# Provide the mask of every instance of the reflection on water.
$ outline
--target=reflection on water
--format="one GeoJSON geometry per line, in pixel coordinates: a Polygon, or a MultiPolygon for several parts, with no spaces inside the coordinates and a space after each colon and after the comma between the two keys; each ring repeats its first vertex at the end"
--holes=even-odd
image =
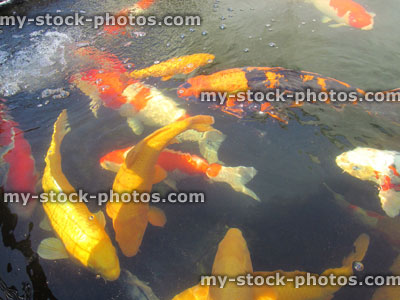
{"type": "MultiPolygon", "coordinates": [[[[147,128],[141,137],[135,136],[117,112],[101,107],[96,119],[89,109],[90,99],[69,84],[70,75],[93,67],[72,55],[78,46],[90,45],[117,55],[129,70],[132,63],[138,69],[172,57],[200,52],[211,53],[216,56],[214,63],[197,70],[188,76],[208,74],[228,68],[250,66],[276,66],[314,72],[338,79],[365,90],[392,89],[400,86],[400,39],[396,33],[399,14],[396,0],[387,0],[383,6],[371,0],[361,1],[369,10],[376,13],[374,31],[362,31],[347,27],[331,28],[320,22],[321,13],[311,5],[301,1],[261,0],[240,1],[228,0],[187,1],[171,0],[150,7],[149,14],[198,14],[202,16],[202,27],[175,27],[133,28],[132,31],[143,31],[147,34],[141,37],[131,34],[120,36],[105,35],[89,26],[68,28],[39,28],[28,26],[22,29],[2,28],[0,35],[0,97],[7,97],[10,113],[19,124],[31,146],[38,171],[44,170],[44,157],[50,141],[53,124],[61,109],[68,108],[72,130],[64,140],[62,151],[64,173],[73,186],[93,193],[110,189],[114,175],[101,169],[98,159],[110,151],[136,143],[153,129],[147,128]],[[69,93],[69,97],[60,99],[42,98],[43,90],[61,88],[69,93]]],[[[259,172],[248,186],[261,196],[261,205],[221,184],[213,184],[197,178],[188,178],[177,184],[180,191],[206,191],[207,203],[203,205],[161,205],[169,219],[165,228],[149,228],[139,254],[131,260],[121,256],[121,265],[149,284],[160,299],[168,299],[198,282],[199,275],[209,271],[218,245],[228,227],[237,226],[244,232],[257,270],[298,269],[320,272],[328,267],[339,265],[359,233],[368,232],[371,236],[371,247],[364,262],[365,273],[386,273],[395,255],[394,250],[382,237],[360,224],[336,205],[324,183],[356,205],[381,213],[376,194],[376,187],[343,174],[333,159],[342,152],[358,146],[400,151],[399,105],[386,103],[349,105],[339,109],[325,104],[312,104],[290,110],[291,120],[284,126],[275,120],[241,120],[209,109],[203,104],[186,102],[176,97],[176,88],[186,80],[187,76],[180,75],[166,82],[151,78],[146,81],[177,101],[191,114],[212,114],[216,120],[215,127],[228,136],[220,149],[220,159],[228,165],[254,166],[259,172]]],[[[29,298],[31,293],[38,299],[137,299],[139,293],[124,282],[107,283],[73,262],[60,260],[53,262],[39,260],[35,252],[40,241],[48,235],[37,226],[44,215],[38,208],[29,223],[18,219],[1,203],[2,254],[0,269],[1,287],[15,287],[21,297],[29,298]]],[[[60,1],[51,2],[26,12],[33,15],[38,13],[82,11],[89,15],[97,13],[114,12],[131,5],[131,1],[60,1]]],[[[333,299],[371,299],[373,288],[351,289],[344,288],[333,299]]],[[[197,153],[195,145],[183,145],[181,149],[197,153]]],[[[107,230],[113,238],[112,227],[108,221],[107,230]]]]}

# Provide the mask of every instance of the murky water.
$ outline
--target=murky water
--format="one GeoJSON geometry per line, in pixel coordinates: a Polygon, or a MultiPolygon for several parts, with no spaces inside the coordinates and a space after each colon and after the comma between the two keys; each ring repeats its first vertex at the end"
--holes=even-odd
{"type": "MultiPolygon", "coordinates": [[[[216,57],[214,63],[201,68],[190,75],[207,74],[229,68],[249,66],[276,66],[314,72],[341,80],[361,89],[374,91],[400,87],[400,38],[397,33],[399,12],[396,0],[388,0],[383,4],[370,0],[363,0],[362,4],[376,14],[374,31],[362,31],[348,27],[331,28],[321,22],[321,13],[310,4],[295,0],[207,1],[171,1],[158,2],[149,10],[149,14],[201,14],[202,27],[170,27],[140,28],[147,36],[107,36],[89,27],[50,27],[0,28],[0,96],[7,98],[11,115],[19,124],[31,146],[38,171],[43,172],[45,155],[49,145],[54,121],[62,109],[68,109],[72,131],[66,136],[62,147],[63,171],[73,186],[92,193],[107,190],[112,186],[114,174],[102,170],[98,163],[100,157],[109,151],[139,142],[118,112],[102,107],[96,119],[90,110],[88,97],[68,83],[70,76],[86,66],[71,55],[78,45],[87,44],[114,53],[122,60],[141,68],[172,57],[200,52],[213,53],[216,57]],[[42,92],[49,88],[62,88],[71,94],[61,99],[42,98],[42,92]]],[[[168,299],[198,282],[200,274],[210,273],[217,246],[229,226],[241,228],[248,243],[255,270],[304,270],[318,273],[328,268],[339,266],[358,235],[363,232],[371,234],[371,245],[364,263],[366,272],[372,274],[386,273],[396,253],[380,235],[370,232],[334,203],[332,194],[324,187],[325,183],[352,203],[383,214],[380,208],[375,186],[342,173],[335,163],[336,155],[358,146],[400,151],[400,108],[398,104],[365,104],[337,109],[325,104],[309,105],[291,110],[289,125],[283,125],[274,120],[245,121],[209,109],[203,104],[186,102],[176,97],[176,88],[188,77],[178,76],[164,83],[155,78],[146,81],[178,101],[192,114],[211,114],[216,118],[215,127],[228,136],[220,150],[220,159],[228,165],[254,166],[259,172],[249,185],[261,198],[261,203],[233,191],[226,185],[207,182],[193,176],[177,184],[182,191],[205,191],[208,203],[199,205],[163,205],[168,221],[164,229],[148,227],[139,255],[129,259],[120,255],[121,265],[149,284],[160,299],[168,299]]],[[[80,299],[138,299],[132,288],[122,280],[106,282],[69,260],[43,261],[33,253],[42,239],[51,235],[40,229],[38,225],[44,214],[41,208],[37,208],[31,220],[16,219],[2,203],[0,210],[2,234],[0,276],[8,286],[13,286],[23,293],[23,283],[30,283],[35,298],[80,299]]],[[[49,2],[22,12],[29,15],[60,12],[83,11],[90,15],[106,12],[115,12],[133,3],[129,1],[60,1],[49,2]]],[[[333,299],[371,299],[374,288],[342,288],[333,299]]],[[[193,145],[188,148],[195,153],[197,149],[193,145]]],[[[108,224],[107,229],[112,233],[112,226],[108,224]]],[[[145,135],[153,130],[146,128],[145,135]]]]}

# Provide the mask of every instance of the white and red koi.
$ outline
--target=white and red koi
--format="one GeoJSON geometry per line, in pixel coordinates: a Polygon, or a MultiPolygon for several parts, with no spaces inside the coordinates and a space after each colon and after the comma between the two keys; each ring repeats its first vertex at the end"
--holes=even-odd
{"type": "MultiPolygon", "coordinates": [[[[30,144],[28,142],[24,137],[24,134],[22,130],[18,128],[19,124],[12,119],[9,115],[5,104],[5,100],[0,99],[0,158],[1,180],[0,182],[5,192],[29,193],[34,194],[36,191],[36,186],[38,178],[35,168],[35,162],[32,156],[30,144]]],[[[35,201],[29,198],[28,206],[18,207],[16,212],[20,215],[27,216],[31,214],[34,207],[35,201]]]]}
{"type": "MultiPolygon", "coordinates": [[[[191,176],[200,175],[204,176],[213,182],[223,182],[227,183],[236,191],[245,194],[258,201],[261,201],[254,192],[245,186],[257,173],[256,169],[252,167],[246,167],[242,166],[236,167],[227,167],[217,163],[208,163],[205,159],[198,156],[169,149],[165,149],[160,154],[157,163],[158,166],[169,173],[176,171],[191,176]]],[[[128,147],[126,148],[113,151],[107,154],[100,159],[100,163],[103,168],[112,171],[117,172],[123,163],[127,153],[134,147],[128,147]]],[[[169,183],[173,185],[175,185],[174,181],[169,183]]]]}
{"type": "Polygon", "coordinates": [[[346,172],[358,179],[372,181],[378,184],[380,189],[379,196],[381,202],[381,206],[388,216],[393,217],[399,215],[400,209],[400,153],[395,151],[389,151],[359,147],[353,150],[343,153],[336,158],[337,165],[346,172]]]}
{"type": "Polygon", "coordinates": [[[310,2],[319,10],[324,14],[323,22],[325,23],[329,22],[333,20],[338,23],[330,25],[330,27],[350,26],[356,28],[364,30],[369,30],[373,29],[374,22],[374,18],[375,14],[367,11],[362,5],[352,0],[306,0],[306,2],[310,2]]]}

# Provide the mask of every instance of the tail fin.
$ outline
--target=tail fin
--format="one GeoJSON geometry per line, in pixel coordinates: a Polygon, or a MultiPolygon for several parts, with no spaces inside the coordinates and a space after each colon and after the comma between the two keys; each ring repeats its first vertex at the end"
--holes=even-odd
{"type": "Polygon", "coordinates": [[[353,273],[353,263],[356,262],[360,262],[363,260],[366,253],[368,249],[369,243],[370,240],[368,235],[366,234],[361,234],[353,244],[354,248],[354,249],[348,256],[343,259],[342,266],[341,268],[331,269],[326,270],[323,274],[328,274],[332,273],[338,276],[340,275],[351,276],[353,273]]]}
{"type": "Polygon", "coordinates": [[[203,157],[210,163],[219,163],[218,154],[219,149],[223,141],[225,140],[226,136],[221,132],[217,130],[214,130],[203,133],[200,139],[198,140],[200,152],[203,157]]]}
{"type": "Polygon", "coordinates": [[[212,174],[207,171],[207,174],[212,181],[228,183],[235,191],[240,192],[251,197],[252,198],[258,201],[260,201],[259,197],[251,190],[245,186],[257,173],[256,169],[252,167],[246,167],[242,166],[236,167],[229,167],[221,166],[221,168],[217,175],[212,174]]]}
{"type": "Polygon", "coordinates": [[[64,109],[60,114],[57,120],[54,125],[53,141],[57,144],[60,145],[63,139],[68,132],[70,132],[70,126],[68,120],[68,115],[66,109],[64,109]]]}
{"type": "Polygon", "coordinates": [[[381,204],[382,208],[389,217],[393,218],[399,215],[400,209],[400,192],[393,188],[386,190],[381,190],[379,194],[379,197],[381,201],[381,204]]]}

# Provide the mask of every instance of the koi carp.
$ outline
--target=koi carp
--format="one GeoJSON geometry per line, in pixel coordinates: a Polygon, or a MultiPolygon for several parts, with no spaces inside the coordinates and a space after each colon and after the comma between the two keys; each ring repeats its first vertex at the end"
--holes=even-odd
{"type": "Polygon", "coordinates": [[[144,69],[132,71],[129,75],[131,78],[138,79],[143,79],[149,77],[161,77],[163,81],[171,79],[174,75],[179,74],[188,74],[192,72],[196,69],[205,65],[214,62],[215,56],[211,54],[205,53],[198,53],[196,54],[172,58],[166,61],[161,62],[153,65],[144,69]]]}
{"type": "MultiPolygon", "coordinates": [[[[138,15],[142,13],[153,5],[156,0],[140,0],[132,6],[125,8],[120,11],[114,16],[117,20],[118,17],[127,17],[131,14],[134,15],[138,15]]],[[[114,35],[118,35],[119,34],[123,35],[127,34],[127,33],[126,29],[127,25],[124,26],[116,24],[112,25],[106,25],[103,27],[103,31],[108,34],[114,35]]]]}
{"type": "Polygon", "coordinates": [[[311,3],[324,14],[324,18],[322,20],[323,23],[327,23],[333,21],[338,22],[329,26],[335,28],[343,26],[349,26],[363,30],[369,30],[373,29],[374,21],[375,14],[367,11],[362,5],[352,0],[307,0],[305,1],[311,3]]]}
{"type": "Polygon", "coordinates": [[[344,171],[352,176],[362,180],[372,181],[379,185],[379,196],[382,208],[389,217],[394,217],[399,215],[400,209],[400,153],[395,151],[390,151],[359,147],[356,149],[343,153],[336,158],[336,164],[344,171]]]}
{"type": "MultiPolygon", "coordinates": [[[[0,98],[0,168],[1,172],[0,179],[0,183],[5,192],[13,192],[35,194],[36,190],[36,185],[38,181],[38,177],[35,168],[35,162],[31,151],[31,147],[27,140],[24,137],[23,131],[19,128],[19,124],[12,119],[9,114],[4,100],[0,98]]],[[[13,206],[13,208],[19,216],[28,217],[30,216],[36,204],[36,200],[29,198],[24,205],[13,206]]]]}
{"type": "MultiPolygon", "coordinates": [[[[97,274],[99,274],[105,279],[111,281],[118,279],[120,272],[119,260],[116,251],[110,239],[105,230],[105,217],[101,211],[96,214],[92,214],[87,207],[85,203],[77,201],[68,201],[64,203],[47,201],[43,203],[43,207],[48,219],[40,224],[42,229],[53,229],[58,238],[46,238],[40,244],[37,251],[40,257],[49,260],[72,258],[97,274]]],[[[52,192],[69,194],[76,191],[62,172],[60,148],[63,138],[70,130],[67,113],[66,110],[63,110],[54,125],[54,129],[50,146],[45,159],[46,164],[42,181],[43,191],[46,193],[52,192]]]]}
{"type": "MultiPolygon", "coordinates": [[[[131,193],[134,191],[141,193],[145,192],[150,193],[153,184],[164,180],[167,172],[156,166],[160,154],[168,144],[174,141],[175,137],[188,129],[192,129],[203,132],[212,130],[211,126],[214,122],[213,117],[200,115],[181,120],[165,126],[146,137],[127,153],[124,162],[118,171],[113,184],[113,191],[120,194],[125,193],[131,193]]],[[[124,255],[130,257],[136,255],[141,244],[148,222],[154,225],[162,227],[166,223],[166,218],[163,212],[158,209],[150,208],[149,203],[120,202],[108,202],[106,209],[108,215],[113,221],[113,225],[116,235],[116,239],[124,255]]]]}
{"type": "MultiPolygon", "coordinates": [[[[92,69],[76,74],[71,77],[71,82],[77,86],[82,92],[91,98],[90,107],[94,115],[97,116],[98,109],[103,105],[106,107],[119,111],[120,115],[126,118],[129,126],[135,134],[140,135],[144,132],[144,125],[154,127],[161,127],[176,121],[189,117],[185,109],[181,108],[176,101],[164,94],[156,88],[140,82],[127,76],[126,70],[122,63],[117,63],[114,56],[110,56],[105,52],[102,56],[100,51],[96,50],[87,50],[83,53],[95,53],[94,58],[95,63],[101,61],[100,66],[106,66],[100,69],[92,69]],[[115,68],[109,67],[115,65],[115,68]]],[[[218,162],[218,149],[226,137],[219,131],[215,129],[206,133],[190,130],[179,136],[178,139],[187,141],[196,142],[199,144],[200,153],[211,163],[218,162]]]]}
{"type": "MultiPolygon", "coordinates": [[[[245,194],[258,201],[260,201],[259,197],[251,190],[245,186],[257,173],[256,169],[252,167],[245,167],[241,166],[237,167],[227,167],[217,163],[209,164],[205,159],[198,156],[169,149],[165,149],[160,154],[156,165],[170,174],[175,171],[178,171],[183,174],[191,176],[198,175],[203,175],[211,181],[214,182],[224,182],[228,184],[236,191],[245,194]]],[[[125,159],[126,155],[134,146],[113,151],[107,154],[100,159],[100,164],[104,169],[116,172],[118,171],[125,159]]],[[[172,178],[167,184],[171,185],[176,190],[176,183],[172,178]]]]}
{"type": "Polygon", "coordinates": [[[296,103],[292,92],[301,92],[305,93],[308,90],[317,93],[323,92],[328,93],[332,90],[337,91],[353,92],[360,96],[365,93],[363,90],[352,87],[348,84],[332,78],[322,76],[316,73],[301,71],[291,70],[278,67],[247,67],[229,69],[217,72],[210,75],[201,75],[188,79],[185,83],[178,87],[177,92],[178,96],[187,100],[206,96],[211,93],[215,93],[221,97],[226,97],[224,103],[215,103],[210,107],[215,108],[239,118],[252,117],[255,113],[266,114],[282,122],[287,123],[285,115],[279,110],[279,105],[268,101],[257,102],[252,99],[246,99],[247,95],[243,94],[249,91],[268,93],[279,90],[285,99],[276,99],[276,103],[283,102],[288,102],[287,107],[294,107],[301,106],[303,102],[296,103]],[[244,99],[239,99],[239,93],[243,93],[240,97],[244,99]]]}
{"type": "Polygon", "coordinates": [[[357,221],[361,224],[369,228],[379,234],[391,245],[396,249],[400,251],[400,216],[393,218],[388,217],[377,213],[372,211],[366,210],[358,206],[352,204],[347,201],[343,195],[337,193],[324,183],[327,189],[333,194],[335,202],[343,209],[349,213],[357,221]]]}
{"type": "MultiPolygon", "coordinates": [[[[224,287],[203,285],[199,284],[182,292],[171,300],[229,300],[233,299],[250,300],[308,300],[331,299],[334,293],[340,289],[339,285],[323,286],[302,286],[300,289],[295,287],[293,280],[285,282],[285,285],[277,285],[273,286],[263,285],[261,286],[251,285],[238,286],[236,282],[232,282],[228,279],[224,287]]],[[[212,269],[212,276],[218,276],[223,275],[229,278],[235,278],[240,275],[251,274],[255,276],[275,276],[278,272],[282,277],[289,278],[293,278],[296,276],[306,276],[307,272],[298,271],[288,272],[280,270],[272,272],[253,272],[253,268],[247,244],[240,230],[235,228],[229,229],[224,238],[219,244],[212,269]]],[[[328,277],[331,274],[349,276],[353,274],[353,262],[358,261],[362,261],[367,251],[369,244],[369,237],[365,234],[361,234],[354,243],[355,250],[344,259],[340,268],[328,269],[321,274],[328,277]]]]}

